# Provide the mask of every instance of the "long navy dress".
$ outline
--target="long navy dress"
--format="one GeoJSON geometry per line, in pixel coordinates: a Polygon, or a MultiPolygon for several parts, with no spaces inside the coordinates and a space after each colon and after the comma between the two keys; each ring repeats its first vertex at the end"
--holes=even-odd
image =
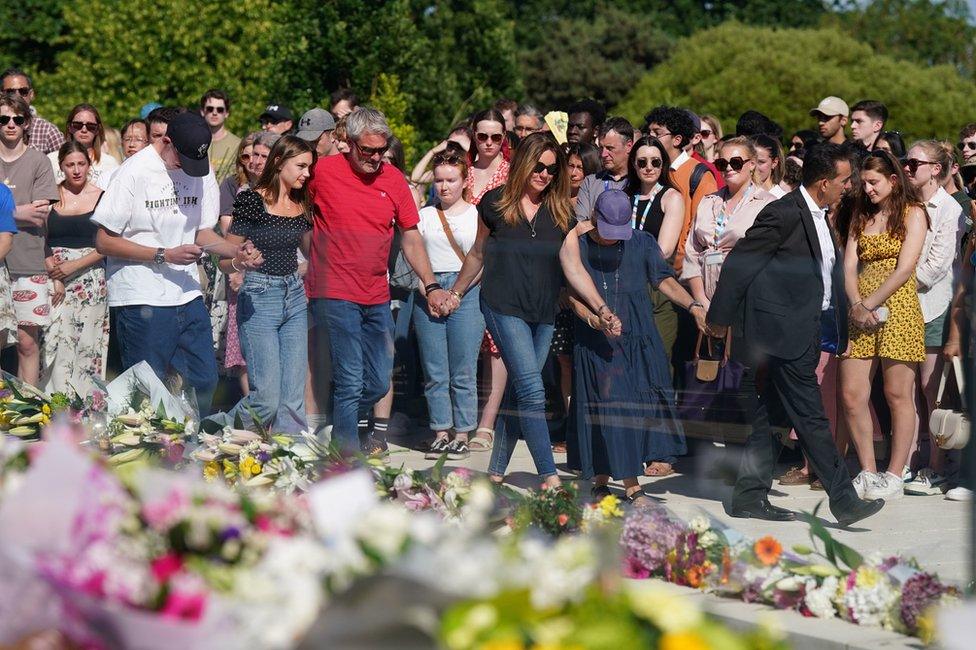
{"type": "Polygon", "coordinates": [[[568,437],[568,460],[570,468],[581,470],[584,480],[603,474],[619,479],[643,475],[643,463],[655,461],[672,463],[687,450],[682,428],[676,417],[674,394],[668,361],[654,319],[648,284],[655,286],[673,274],[653,236],[646,232],[634,231],[632,239],[605,246],[595,243],[587,234],[580,237],[580,258],[606,303],[622,321],[622,336],[613,340],[577,318],[575,323],[574,384],[570,432],[576,433],[568,437]]]}

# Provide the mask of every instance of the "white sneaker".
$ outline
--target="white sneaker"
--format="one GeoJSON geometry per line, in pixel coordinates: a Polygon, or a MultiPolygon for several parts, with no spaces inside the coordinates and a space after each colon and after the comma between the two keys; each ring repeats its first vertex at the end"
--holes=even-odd
{"type": "Polygon", "coordinates": [[[859,498],[864,500],[867,490],[876,483],[879,475],[873,472],[863,470],[853,479],[852,484],[859,498]]]}
{"type": "Polygon", "coordinates": [[[973,493],[970,489],[960,486],[948,490],[945,494],[945,499],[952,501],[970,502],[973,497],[973,493]]]}
{"type": "Polygon", "coordinates": [[[902,481],[907,482],[913,479],[910,467],[906,465],[903,469],[902,476],[902,481]]]}
{"type": "Polygon", "coordinates": [[[904,481],[904,490],[905,494],[914,495],[935,495],[942,494],[946,488],[946,480],[944,476],[934,471],[930,468],[923,468],[913,479],[904,481]]]}
{"type": "Polygon", "coordinates": [[[904,482],[901,477],[887,472],[878,475],[877,479],[866,491],[866,499],[870,500],[879,499],[883,499],[887,501],[901,498],[904,494],[904,482]]]}

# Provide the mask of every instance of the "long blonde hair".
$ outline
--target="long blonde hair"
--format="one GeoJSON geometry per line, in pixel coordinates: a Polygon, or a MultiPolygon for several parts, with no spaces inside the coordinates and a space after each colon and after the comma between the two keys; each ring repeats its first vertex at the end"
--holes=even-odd
{"type": "Polygon", "coordinates": [[[531,134],[524,138],[516,149],[511,161],[508,177],[496,206],[508,225],[513,226],[518,222],[522,214],[520,202],[528,187],[535,166],[542,154],[547,151],[553,152],[558,169],[555,176],[542,193],[542,202],[549,211],[556,225],[566,233],[569,229],[569,225],[572,214],[571,192],[567,158],[551,134],[539,132],[531,134]]]}

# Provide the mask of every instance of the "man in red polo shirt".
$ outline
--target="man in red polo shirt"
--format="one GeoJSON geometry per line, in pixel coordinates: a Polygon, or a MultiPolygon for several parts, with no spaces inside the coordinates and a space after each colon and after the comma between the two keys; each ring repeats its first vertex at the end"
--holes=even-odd
{"type": "Polygon", "coordinates": [[[318,334],[315,349],[323,349],[327,337],[332,363],[333,399],[333,436],[345,449],[359,448],[357,424],[388,391],[393,367],[393,327],[387,271],[394,224],[402,231],[402,249],[406,259],[420,279],[432,311],[440,311],[451,295],[436,283],[417,224],[420,216],[403,174],[382,160],[392,134],[382,112],[359,106],[346,117],[347,138],[351,147],[348,154],[319,158],[308,186],[316,209],[306,284],[311,321],[318,334]]]}

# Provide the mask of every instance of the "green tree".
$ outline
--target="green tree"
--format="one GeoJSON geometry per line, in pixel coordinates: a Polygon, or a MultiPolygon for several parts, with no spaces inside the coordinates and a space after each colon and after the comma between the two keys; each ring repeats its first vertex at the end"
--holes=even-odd
{"type": "Polygon", "coordinates": [[[0,24],[0,68],[4,69],[14,66],[24,69],[29,73],[53,69],[56,54],[62,49],[59,42],[66,26],[63,15],[64,0],[0,0],[0,15],[4,16],[0,24]]]}
{"type": "Polygon", "coordinates": [[[976,32],[966,0],[876,0],[867,4],[844,0],[835,3],[836,12],[824,16],[824,25],[839,26],[862,42],[872,46],[877,52],[919,62],[927,65],[950,64],[971,77],[976,69],[972,61],[976,52],[976,32]]]}
{"type": "Polygon", "coordinates": [[[381,73],[378,77],[368,102],[377,109],[383,112],[394,134],[402,142],[406,161],[412,161],[417,154],[419,136],[416,127],[410,123],[408,115],[409,99],[400,89],[400,81],[396,75],[381,73]]]}
{"type": "Polygon", "coordinates": [[[636,121],[650,108],[662,102],[687,106],[699,112],[716,114],[730,132],[740,114],[751,108],[763,112],[779,122],[788,131],[814,126],[807,111],[826,95],[838,95],[851,103],[864,98],[881,99],[891,112],[890,126],[912,137],[948,137],[955,133],[976,102],[976,85],[960,76],[951,66],[924,66],[875,53],[871,47],[833,29],[774,29],[731,22],[713,29],[705,30],[679,42],[671,58],[643,78],[616,110],[636,121]]]}
{"type": "Polygon", "coordinates": [[[66,5],[64,11],[67,31],[63,41],[66,49],[56,56],[57,70],[40,76],[39,83],[43,90],[38,99],[39,111],[59,123],[75,103],[88,102],[98,107],[107,123],[118,125],[136,115],[140,106],[150,100],[194,106],[208,87],[224,88],[233,100],[230,126],[240,131],[256,128],[256,117],[269,98],[268,89],[273,87],[275,57],[306,46],[286,33],[287,19],[286,7],[272,0],[243,0],[228,4],[199,2],[190,7],[182,0],[156,0],[152,3],[91,0],[83,5],[66,5]]]}

